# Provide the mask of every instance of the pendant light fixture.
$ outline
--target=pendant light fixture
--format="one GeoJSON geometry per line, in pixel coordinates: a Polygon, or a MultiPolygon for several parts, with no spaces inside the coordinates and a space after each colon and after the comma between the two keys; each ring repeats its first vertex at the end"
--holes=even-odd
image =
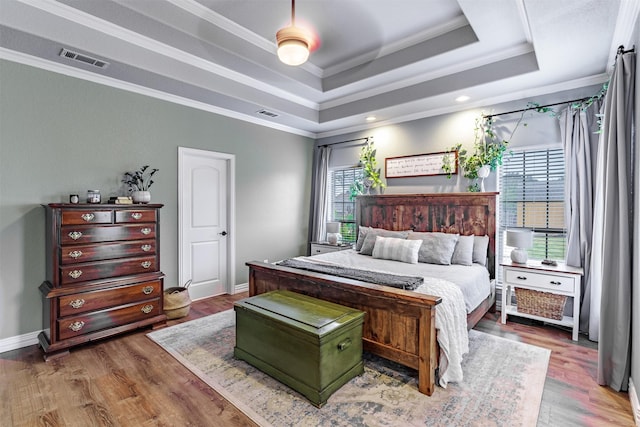
{"type": "Polygon", "coordinates": [[[292,0],[291,17],[291,25],[280,29],[276,34],[277,46],[278,44],[277,54],[280,60],[287,65],[296,66],[303,64],[307,60],[309,56],[311,39],[308,32],[301,28],[295,26],[295,0],[292,0]]]}

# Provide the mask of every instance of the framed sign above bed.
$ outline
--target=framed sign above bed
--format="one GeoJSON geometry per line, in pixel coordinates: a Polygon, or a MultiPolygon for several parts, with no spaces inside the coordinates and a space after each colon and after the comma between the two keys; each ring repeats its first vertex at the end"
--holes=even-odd
{"type": "Polygon", "coordinates": [[[388,158],[385,159],[385,178],[417,177],[422,176],[449,175],[442,168],[444,156],[454,156],[452,175],[458,173],[457,164],[457,151],[452,152],[443,152],[388,158]]]}

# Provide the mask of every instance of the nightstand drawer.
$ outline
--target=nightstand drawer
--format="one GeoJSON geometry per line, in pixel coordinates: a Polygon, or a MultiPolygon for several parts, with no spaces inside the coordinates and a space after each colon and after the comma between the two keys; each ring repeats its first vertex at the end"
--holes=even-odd
{"type": "Polygon", "coordinates": [[[353,245],[333,245],[322,243],[317,243],[311,242],[311,256],[316,255],[327,253],[334,252],[351,249],[353,245]]]}
{"type": "Polygon", "coordinates": [[[512,270],[506,267],[505,272],[505,278],[506,282],[516,285],[522,285],[528,287],[532,287],[541,290],[559,291],[573,293],[576,285],[576,277],[568,277],[546,273],[539,273],[520,270],[512,270]]]}

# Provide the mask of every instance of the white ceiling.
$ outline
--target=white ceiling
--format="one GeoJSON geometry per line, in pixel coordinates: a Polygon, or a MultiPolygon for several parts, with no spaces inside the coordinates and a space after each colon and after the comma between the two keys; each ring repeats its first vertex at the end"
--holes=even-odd
{"type": "Polygon", "coordinates": [[[377,126],[606,82],[618,44],[629,45],[640,9],[640,0],[300,0],[296,1],[296,24],[307,26],[320,41],[306,65],[291,68],[279,62],[276,55],[275,32],[290,22],[291,0],[0,0],[0,57],[137,92],[312,137],[330,136],[377,126]],[[107,61],[110,65],[103,69],[58,56],[62,48],[107,61]],[[471,97],[465,104],[454,101],[460,94],[471,97]],[[371,114],[378,119],[371,125],[364,121],[371,114]],[[277,114],[277,118],[257,113],[262,110],[277,114]]]}

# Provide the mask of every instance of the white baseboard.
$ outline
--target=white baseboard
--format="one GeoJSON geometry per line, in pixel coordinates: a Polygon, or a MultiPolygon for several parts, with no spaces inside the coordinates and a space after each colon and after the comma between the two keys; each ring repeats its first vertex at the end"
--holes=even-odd
{"type": "Polygon", "coordinates": [[[35,331],[29,333],[17,336],[7,338],[0,340],[0,353],[8,351],[14,350],[32,345],[38,344],[38,336],[41,331],[35,331]]]}
{"type": "Polygon", "coordinates": [[[247,291],[249,290],[249,286],[248,282],[244,282],[246,283],[237,284],[234,286],[233,291],[232,293],[235,294],[247,291]]]}
{"type": "Polygon", "coordinates": [[[636,426],[640,427],[640,402],[637,391],[634,385],[632,378],[629,378],[629,397],[633,414],[634,416],[636,426]]]}

